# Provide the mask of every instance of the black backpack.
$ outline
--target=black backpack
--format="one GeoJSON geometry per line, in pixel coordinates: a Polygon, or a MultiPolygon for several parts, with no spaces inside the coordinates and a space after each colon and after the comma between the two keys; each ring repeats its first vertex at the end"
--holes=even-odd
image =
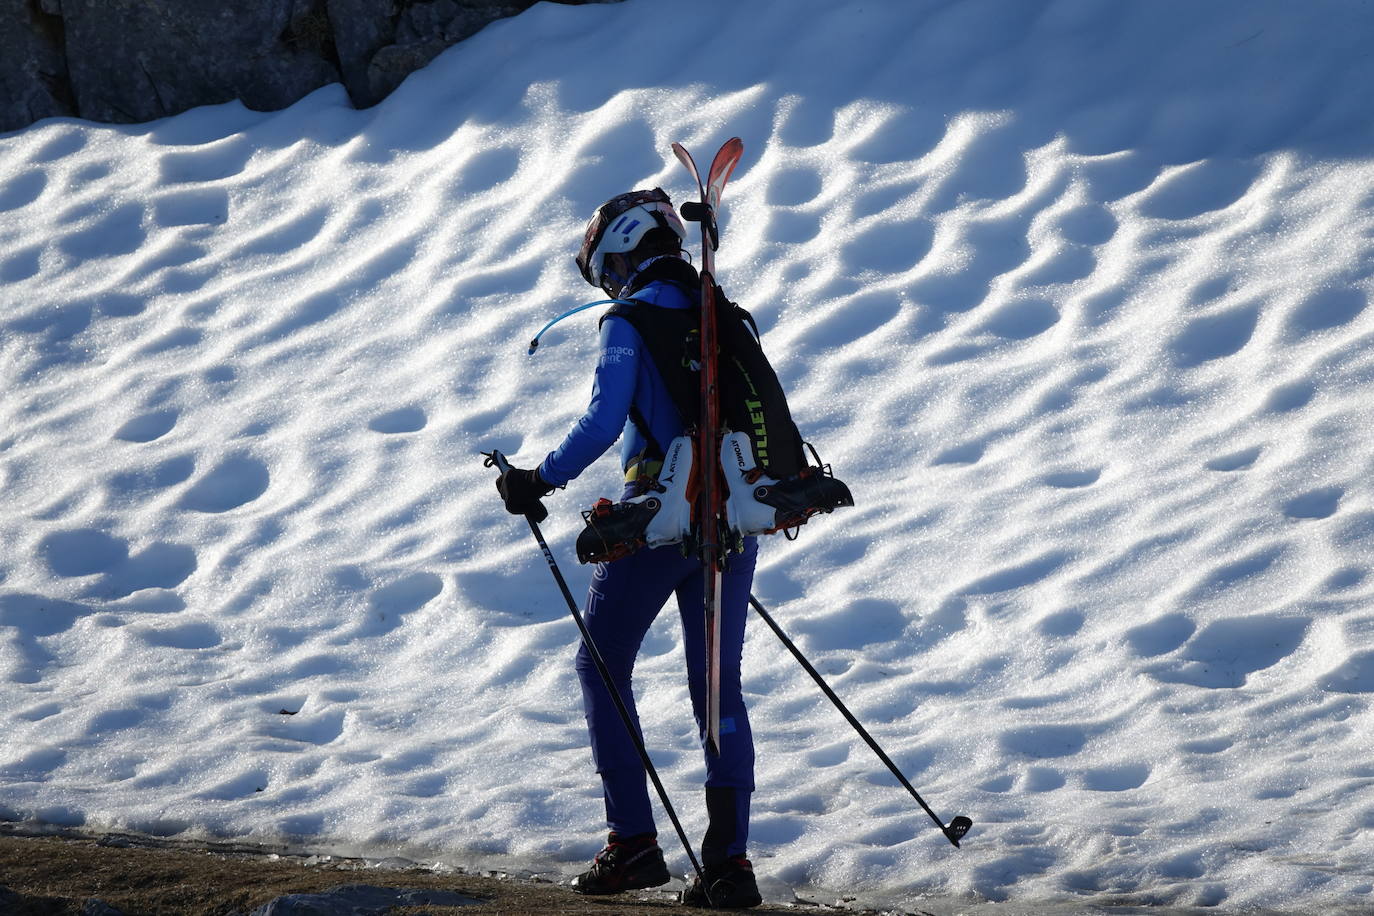
{"type": "MultiPolygon", "coordinates": [[[[768,476],[781,480],[795,476],[808,466],[803,449],[803,440],[791,416],[782,387],[760,344],[757,326],[747,311],[728,299],[718,284],[714,289],[719,350],[720,406],[722,423],[731,431],[749,434],[759,466],[768,476]]],[[[601,317],[617,316],[629,322],[639,334],[686,428],[697,427],[701,411],[700,348],[700,308],[675,309],[641,303],[634,305],[616,304],[601,317]]],[[[628,296],[659,279],[679,286],[694,301],[700,301],[700,280],[693,268],[678,259],[665,259],[646,270],[622,296],[628,296]]],[[[659,458],[663,455],[663,443],[657,443],[638,409],[631,408],[631,420],[659,458]]]]}

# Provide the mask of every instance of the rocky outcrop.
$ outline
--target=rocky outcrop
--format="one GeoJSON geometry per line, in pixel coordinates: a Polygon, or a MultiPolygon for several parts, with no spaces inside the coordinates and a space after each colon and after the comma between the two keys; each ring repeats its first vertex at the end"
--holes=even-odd
{"type": "Polygon", "coordinates": [[[66,81],[66,70],[62,49],[62,31],[60,17],[46,13],[38,3],[27,0],[0,0],[0,131],[13,129],[42,118],[72,113],[73,107],[66,81]]]}
{"type": "MultiPolygon", "coordinates": [[[[536,0],[241,0],[230,4],[220,0],[0,0],[0,131],[14,130],[45,117],[67,115],[115,123],[146,121],[202,105],[238,99],[254,110],[280,110],[322,85],[341,81],[356,107],[369,107],[384,98],[409,74],[493,20],[517,14],[536,0]]],[[[558,0],[565,3],[604,2],[608,0],[558,0]]]]}

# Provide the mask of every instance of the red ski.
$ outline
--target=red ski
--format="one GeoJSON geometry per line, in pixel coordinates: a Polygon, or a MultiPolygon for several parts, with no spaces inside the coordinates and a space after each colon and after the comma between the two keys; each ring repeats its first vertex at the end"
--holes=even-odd
{"type": "Polygon", "coordinates": [[[697,544],[705,573],[705,637],[707,664],[707,749],[718,756],[720,745],[720,615],[725,552],[723,542],[726,525],[720,450],[722,440],[717,371],[717,331],[713,256],[719,242],[716,212],[725,186],[744,152],[741,139],[733,137],[720,148],[713,160],[704,185],[692,155],[678,142],[671,147],[698,185],[699,201],[682,206],[682,216],[702,225],[701,296],[701,416],[696,433],[697,463],[700,473],[700,490],[694,514],[697,544]]]}

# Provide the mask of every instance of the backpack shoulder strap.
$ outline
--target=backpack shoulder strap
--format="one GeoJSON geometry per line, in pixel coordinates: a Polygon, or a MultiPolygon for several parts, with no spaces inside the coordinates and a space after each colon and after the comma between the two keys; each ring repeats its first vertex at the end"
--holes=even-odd
{"type": "MultiPolygon", "coordinates": [[[[700,318],[695,309],[674,309],[640,303],[635,305],[617,304],[601,315],[601,323],[613,316],[628,322],[636,330],[650,359],[661,378],[684,427],[691,426],[699,410],[699,378],[690,364],[689,357],[695,358],[692,348],[697,339],[700,318]]],[[[638,430],[660,456],[664,454],[639,410],[632,407],[630,418],[638,430]]]]}

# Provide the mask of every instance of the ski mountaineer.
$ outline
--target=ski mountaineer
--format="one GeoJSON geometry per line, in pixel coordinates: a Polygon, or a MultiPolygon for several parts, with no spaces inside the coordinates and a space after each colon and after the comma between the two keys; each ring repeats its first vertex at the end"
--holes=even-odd
{"type": "MultiPolygon", "coordinates": [[[[579,475],[620,438],[626,500],[643,494],[656,483],[665,454],[662,447],[683,435],[687,426],[670,396],[664,373],[689,373],[689,366],[657,366],[632,320],[616,310],[698,310],[701,280],[681,249],[687,233],[667,194],[658,188],[624,193],[602,204],[590,221],[576,262],[585,280],[624,302],[601,320],[599,353],[590,405],[559,446],[535,469],[510,468],[496,483],[508,511],[541,521],[547,514],[540,500],[579,475]]],[[[718,907],[747,908],[762,903],[747,851],[750,799],[754,787],[754,744],[739,682],[742,646],[757,549],[752,535],[730,559],[723,581],[720,648],[720,754],[706,750],[705,804],[709,821],[701,848],[702,872],[682,895],[685,903],[718,907]]],[[[585,622],[638,731],[631,681],[634,663],[644,636],[670,595],[675,595],[682,623],[690,697],[706,748],[705,575],[700,559],[677,544],[644,548],[596,566],[585,609],[585,622]]],[[[574,888],[582,894],[599,895],[664,885],[671,877],[659,848],[643,763],[584,644],[576,658],[594,762],[602,783],[609,839],[588,870],[575,879],[574,888]]]]}

